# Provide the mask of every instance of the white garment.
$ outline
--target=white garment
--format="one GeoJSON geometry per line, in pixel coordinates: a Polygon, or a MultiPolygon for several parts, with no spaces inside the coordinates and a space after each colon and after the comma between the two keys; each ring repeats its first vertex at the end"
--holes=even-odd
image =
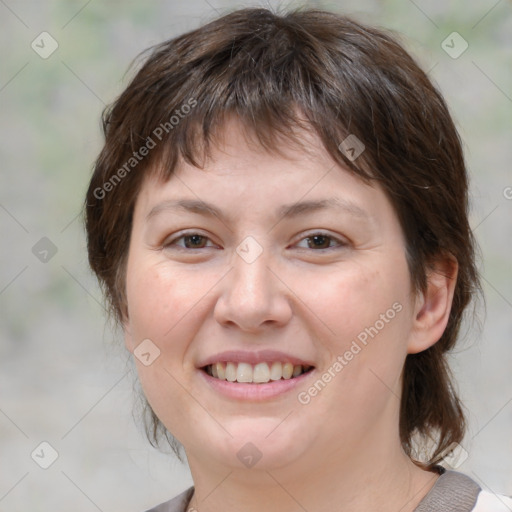
{"type": "Polygon", "coordinates": [[[478,495],[478,499],[472,512],[512,512],[512,498],[506,496],[500,495],[496,495],[490,492],[482,490],[478,495]]]}

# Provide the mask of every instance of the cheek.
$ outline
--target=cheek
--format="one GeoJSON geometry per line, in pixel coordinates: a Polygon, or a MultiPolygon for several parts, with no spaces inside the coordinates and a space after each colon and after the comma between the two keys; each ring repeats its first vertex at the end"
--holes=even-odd
{"type": "Polygon", "coordinates": [[[401,336],[388,336],[402,331],[403,321],[407,316],[406,304],[409,296],[409,279],[405,261],[398,259],[383,264],[378,262],[366,265],[355,265],[342,271],[331,273],[327,279],[319,280],[317,276],[305,277],[302,283],[305,301],[318,316],[321,322],[327,327],[330,334],[327,338],[331,353],[344,351],[353,339],[369,337],[368,330],[374,333],[376,327],[380,338],[389,338],[389,343],[400,341],[401,336]]]}
{"type": "Polygon", "coordinates": [[[188,388],[190,384],[185,368],[187,350],[201,321],[197,319],[201,312],[201,300],[212,286],[204,274],[185,272],[175,268],[170,269],[161,264],[145,264],[133,258],[128,267],[126,283],[129,319],[129,336],[134,349],[142,340],[149,339],[157,346],[160,353],[149,366],[134,357],[142,389],[149,403],[160,419],[179,441],[187,436],[186,426],[192,421],[204,420],[184,388],[188,388]]]}
{"type": "MultiPolygon", "coordinates": [[[[374,260],[371,265],[358,265],[331,275],[328,280],[316,280],[315,293],[309,292],[307,302],[328,330],[321,328],[322,334],[315,337],[321,342],[326,359],[322,361],[323,370],[335,376],[324,375],[331,382],[316,400],[319,406],[331,411],[337,417],[343,417],[346,410],[351,410],[356,416],[361,415],[361,423],[370,422],[386,403],[400,393],[400,376],[406,354],[406,343],[411,324],[412,309],[409,303],[410,285],[408,269],[404,258],[399,257],[383,262],[374,260]]],[[[304,294],[313,287],[306,277],[302,285],[304,294]]]]}
{"type": "Polygon", "coordinates": [[[181,319],[189,315],[208,289],[204,274],[185,272],[158,264],[145,267],[134,262],[133,266],[128,268],[127,283],[127,292],[128,310],[132,332],[141,336],[159,339],[163,339],[177,326],[181,319]]]}

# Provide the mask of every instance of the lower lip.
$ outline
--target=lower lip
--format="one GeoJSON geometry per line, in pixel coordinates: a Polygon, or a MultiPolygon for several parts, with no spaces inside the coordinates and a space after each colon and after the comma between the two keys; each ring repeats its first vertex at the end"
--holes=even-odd
{"type": "Polygon", "coordinates": [[[315,370],[311,370],[297,377],[288,379],[282,379],[265,383],[244,383],[232,382],[215,378],[209,375],[204,370],[198,370],[202,377],[216,392],[233,399],[238,399],[244,401],[262,401],[276,397],[289,392],[304,382],[315,370]]]}

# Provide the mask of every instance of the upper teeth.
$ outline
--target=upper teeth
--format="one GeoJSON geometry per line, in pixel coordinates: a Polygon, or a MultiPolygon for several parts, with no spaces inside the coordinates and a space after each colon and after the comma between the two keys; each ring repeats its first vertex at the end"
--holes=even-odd
{"type": "Polygon", "coordinates": [[[251,364],[242,362],[238,363],[234,362],[228,362],[226,363],[220,362],[206,366],[206,370],[208,374],[216,378],[232,382],[247,383],[265,383],[271,380],[289,379],[297,376],[308,370],[310,366],[295,365],[288,363],[275,362],[271,363],[262,362],[252,366],[251,364]]]}

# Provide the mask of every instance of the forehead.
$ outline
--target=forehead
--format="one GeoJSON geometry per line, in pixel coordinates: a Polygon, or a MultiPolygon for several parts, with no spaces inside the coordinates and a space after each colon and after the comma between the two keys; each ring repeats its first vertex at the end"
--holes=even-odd
{"type": "Polygon", "coordinates": [[[351,219],[359,225],[396,224],[397,220],[390,203],[381,189],[375,185],[369,185],[349,170],[333,160],[313,131],[301,133],[301,145],[284,141],[277,152],[270,152],[249,137],[238,121],[234,120],[223,127],[201,169],[181,160],[169,179],[163,179],[154,172],[144,183],[137,202],[136,216],[148,221],[163,214],[172,215],[196,214],[219,220],[226,225],[235,225],[246,220],[253,223],[266,222],[270,225],[284,218],[293,219],[307,218],[308,214],[338,216],[351,219]]]}
{"type": "MultiPolygon", "coordinates": [[[[332,171],[350,174],[356,178],[356,174],[333,159],[312,127],[308,128],[306,124],[299,129],[295,127],[274,127],[271,134],[271,147],[260,139],[261,133],[243,123],[240,119],[233,115],[227,115],[213,132],[209,135],[207,140],[201,140],[196,131],[192,130],[195,135],[193,157],[199,164],[199,168],[183,156],[177,155],[175,166],[167,166],[162,163],[167,153],[172,153],[173,148],[166,148],[161,160],[146,171],[146,181],[153,182],[153,186],[169,182],[183,182],[185,178],[196,180],[211,180],[229,176],[229,181],[223,180],[225,186],[242,180],[263,186],[279,179],[285,180],[289,175],[293,175],[295,183],[299,185],[308,179],[308,174],[319,182],[332,171]]],[[[362,185],[364,180],[358,179],[362,185]]]]}
{"type": "MultiPolygon", "coordinates": [[[[334,174],[352,176],[352,182],[366,184],[347,168],[334,161],[313,129],[290,129],[289,133],[285,134],[278,130],[273,134],[273,144],[270,148],[263,145],[258,138],[258,134],[250,129],[234,116],[229,116],[208,140],[198,144],[194,157],[200,162],[201,168],[179,156],[171,174],[164,169],[159,169],[157,165],[148,170],[143,188],[161,189],[164,184],[173,183],[179,188],[187,187],[187,183],[197,186],[202,182],[211,186],[218,192],[220,188],[231,189],[249,189],[255,194],[261,191],[266,197],[272,196],[274,189],[279,188],[281,193],[301,190],[305,193],[308,183],[310,188],[320,189],[326,186],[332,187],[334,174]]],[[[207,192],[213,194],[213,189],[207,192]]]]}

